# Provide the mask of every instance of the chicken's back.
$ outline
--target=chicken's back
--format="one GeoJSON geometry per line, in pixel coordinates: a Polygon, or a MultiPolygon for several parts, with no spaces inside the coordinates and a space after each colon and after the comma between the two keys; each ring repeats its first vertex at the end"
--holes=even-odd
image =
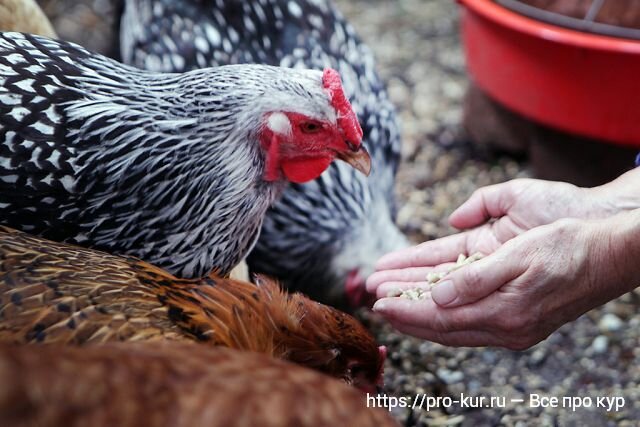
{"type": "Polygon", "coordinates": [[[396,425],[386,413],[366,407],[366,397],[358,391],[319,373],[262,355],[191,344],[165,343],[116,343],[77,348],[61,346],[19,347],[0,346],[0,425],[20,427],[77,426],[176,426],[301,426],[391,426],[396,425]]]}
{"type": "Polygon", "coordinates": [[[11,343],[52,343],[81,345],[89,343],[127,340],[132,341],[162,339],[184,339],[179,327],[168,316],[170,308],[159,301],[159,294],[148,279],[149,274],[156,274],[160,279],[154,279],[153,283],[161,283],[163,278],[168,284],[173,277],[135,259],[116,256],[72,245],[50,241],[0,226],[0,342],[11,343]]]}

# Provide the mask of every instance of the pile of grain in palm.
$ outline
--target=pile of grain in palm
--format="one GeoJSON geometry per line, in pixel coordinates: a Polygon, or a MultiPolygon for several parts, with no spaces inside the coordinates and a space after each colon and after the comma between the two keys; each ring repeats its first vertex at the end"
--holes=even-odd
{"type": "Polygon", "coordinates": [[[433,286],[435,286],[450,273],[463,267],[484,257],[483,253],[477,252],[467,257],[465,254],[460,254],[455,264],[446,270],[438,272],[431,272],[427,274],[426,279],[428,287],[424,288],[420,287],[416,287],[404,290],[398,289],[393,290],[388,293],[387,297],[398,297],[413,300],[421,300],[431,298],[431,290],[433,286]]]}

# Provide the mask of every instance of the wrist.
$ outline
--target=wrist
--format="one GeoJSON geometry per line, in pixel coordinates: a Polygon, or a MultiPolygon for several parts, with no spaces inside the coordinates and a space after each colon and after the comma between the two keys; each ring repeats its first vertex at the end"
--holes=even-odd
{"type": "Polygon", "coordinates": [[[611,217],[593,223],[594,228],[591,239],[591,244],[596,255],[593,257],[597,279],[605,282],[612,299],[636,288],[640,283],[640,234],[640,209],[621,212],[611,217]]]}
{"type": "Polygon", "coordinates": [[[595,215],[590,216],[593,218],[602,218],[620,213],[621,212],[640,209],[640,167],[627,172],[611,182],[594,188],[582,188],[587,198],[594,206],[594,211],[595,215]]]}

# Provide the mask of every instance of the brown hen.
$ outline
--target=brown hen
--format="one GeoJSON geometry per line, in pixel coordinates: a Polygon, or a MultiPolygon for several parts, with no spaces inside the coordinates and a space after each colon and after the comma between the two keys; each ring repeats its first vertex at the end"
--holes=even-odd
{"type": "Polygon", "coordinates": [[[96,427],[181,426],[284,426],[394,426],[392,419],[382,411],[366,408],[366,396],[340,382],[310,370],[258,354],[184,343],[110,343],[77,348],[57,345],[34,347],[0,346],[0,425],[17,427],[90,426],[96,427]]]}
{"type": "Polygon", "coordinates": [[[0,342],[23,343],[61,343],[78,345],[111,341],[190,340],[237,349],[263,353],[314,368],[366,390],[373,390],[381,381],[385,353],[383,347],[378,348],[371,334],[353,317],[298,294],[286,294],[275,282],[260,277],[257,285],[213,276],[203,279],[179,279],[162,270],[142,261],[46,240],[0,226],[0,342]]]}

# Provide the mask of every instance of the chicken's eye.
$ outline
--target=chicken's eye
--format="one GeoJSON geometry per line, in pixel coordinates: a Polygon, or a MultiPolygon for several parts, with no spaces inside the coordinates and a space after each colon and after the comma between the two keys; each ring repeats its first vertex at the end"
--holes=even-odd
{"type": "Polygon", "coordinates": [[[353,378],[358,376],[364,373],[365,370],[364,367],[358,364],[351,364],[353,365],[349,366],[349,371],[352,377],[353,378]]]}
{"type": "Polygon", "coordinates": [[[309,134],[315,133],[319,132],[322,128],[320,124],[312,122],[305,122],[300,125],[302,132],[309,134]]]}

